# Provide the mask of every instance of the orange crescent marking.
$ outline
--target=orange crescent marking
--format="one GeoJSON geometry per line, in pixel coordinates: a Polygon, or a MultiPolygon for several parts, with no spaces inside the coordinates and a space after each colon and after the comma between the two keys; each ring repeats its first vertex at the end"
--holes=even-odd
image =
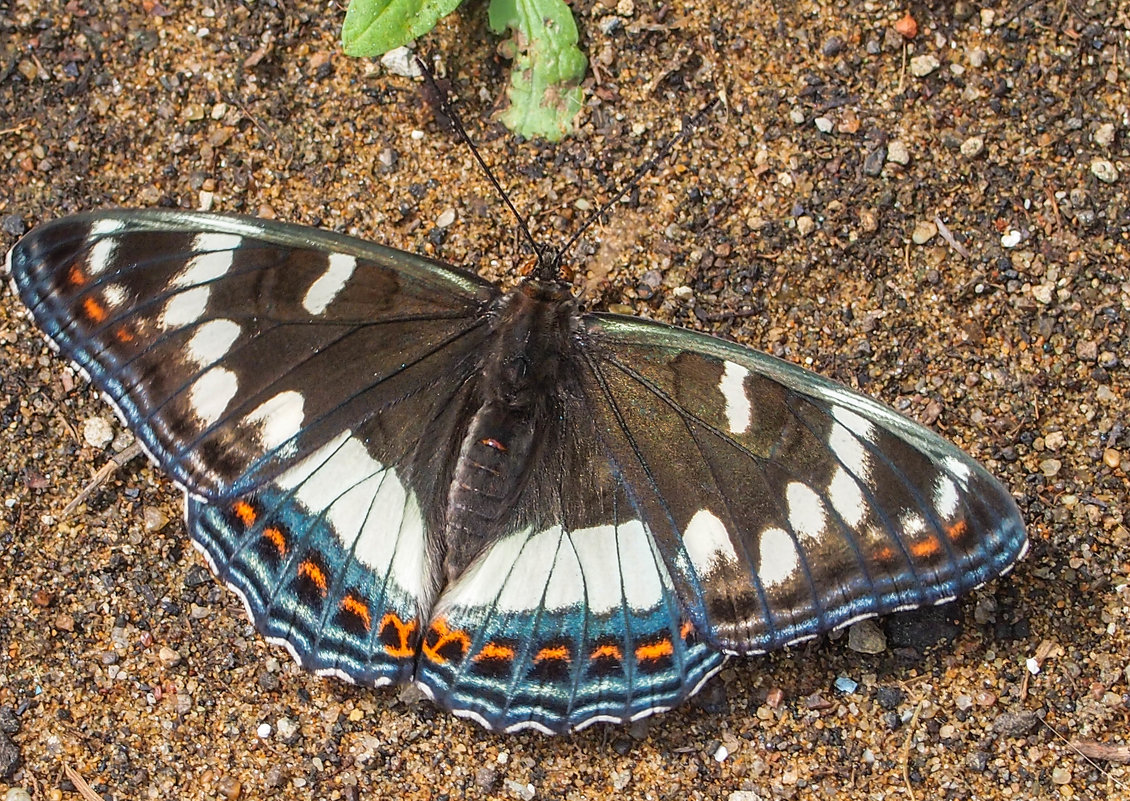
{"type": "Polygon", "coordinates": [[[71,265],[70,269],[68,272],[67,279],[70,285],[74,287],[79,287],[84,286],[87,282],[87,277],[77,263],[71,265]]]}
{"type": "Polygon", "coordinates": [[[135,338],[133,334],[123,327],[117,329],[115,332],[115,336],[120,342],[125,343],[132,342],[135,338]]]}
{"type": "Polygon", "coordinates": [[[298,571],[299,576],[308,577],[318,588],[323,596],[325,595],[327,586],[327,579],[323,570],[316,564],[309,560],[305,560],[299,564],[298,571]]]}
{"type": "Polygon", "coordinates": [[[388,654],[396,658],[404,658],[414,656],[414,651],[410,645],[410,639],[417,626],[417,621],[414,619],[404,622],[394,613],[385,613],[381,621],[380,627],[382,632],[390,625],[397,631],[398,645],[385,645],[385,649],[388,654]]]}
{"type": "Polygon", "coordinates": [[[515,655],[513,648],[492,642],[488,642],[474,658],[477,661],[481,659],[500,659],[509,661],[513,659],[515,655]]]}
{"type": "Polygon", "coordinates": [[[673,646],[670,640],[665,639],[655,643],[641,645],[636,648],[635,653],[637,660],[642,661],[647,661],[658,660],[673,655],[673,646]]]}
{"type": "Polygon", "coordinates": [[[622,652],[616,645],[610,644],[605,644],[597,647],[591,653],[591,659],[612,658],[618,660],[622,660],[622,652]]]}
{"type": "Polygon", "coordinates": [[[273,527],[267,527],[263,532],[263,536],[267,539],[274,545],[280,556],[285,556],[287,549],[287,545],[285,536],[280,529],[273,527]]]}
{"type": "Polygon", "coordinates": [[[234,505],[233,510],[245,527],[249,527],[254,524],[256,517],[256,513],[254,507],[250,504],[244,501],[237,501],[234,505]]]}
{"type": "Polygon", "coordinates": [[[83,309],[87,317],[95,323],[101,323],[107,318],[107,310],[98,301],[93,298],[86,298],[82,304],[83,309]]]}
{"type": "Polygon", "coordinates": [[[469,648],[470,640],[467,634],[461,630],[453,630],[449,629],[444,618],[439,618],[430,626],[430,633],[434,632],[438,637],[434,645],[429,645],[426,638],[422,645],[423,652],[430,660],[438,664],[444,664],[449,660],[439,652],[442,647],[452,642],[457,642],[461,644],[464,654],[469,648]]]}
{"type": "Polygon", "coordinates": [[[356,616],[362,620],[364,628],[367,632],[370,628],[371,621],[368,605],[351,594],[343,598],[341,605],[342,609],[356,616]]]}
{"type": "Polygon", "coordinates": [[[910,549],[912,554],[917,557],[926,557],[936,555],[940,550],[940,544],[935,538],[930,538],[912,544],[910,549]]]}
{"type": "Polygon", "coordinates": [[[967,524],[965,520],[960,520],[949,527],[948,527],[946,532],[948,537],[953,541],[957,541],[964,537],[967,531],[967,524]]]}
{"type": "Polygon", "coordinates": [[[562,645],[558,646],[550,647],[540,649],[535,656],[533,661],[537,663],[550,660],[560,660],[568,662],[570,658],[569,650],[567,646],[562,645]]]}
{"type": "Polygon", "coordinates": [[[689,620],[684,621],[680,629],[680,636],[685,640],[693,634],[695,630],[694,624],[689,620]]]}
{"type": "Polygon", "coordinates": [[[488,437],[480,440],[480,444],[497,450],[504,453],[508,451],[508,449],[505,444],[498,440],[493,438],[488,437]]]}

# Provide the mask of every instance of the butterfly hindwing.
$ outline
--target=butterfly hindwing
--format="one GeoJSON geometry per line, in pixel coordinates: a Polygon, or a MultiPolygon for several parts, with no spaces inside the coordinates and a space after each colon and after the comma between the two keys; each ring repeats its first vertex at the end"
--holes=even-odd
{"type": "Polygon", "coordinates": [[[592,349],[594,413],[604,417],[602,432],[619,470],[628,477],[689,614],[706,639],[727,652],[756,653],[780,647],[870,616],[946,601],[1005,572],[1027,547],[1023,525],[1011,496],[978,463],[936,435],[874,401],[780,360],[710,337],[630,318],[594,314],[588,318],[592,349]]]}
{"type": "Polygon", "coordinates": [[[540,431],[544,444],[528,467],[529,479],[513,506],[512,530],[488,547],[438,599],[422,643],[417,679],[438,703],[494,729],[563,732],[601,721],[627,721],[674,706],[693,693],[722,666],[723,656],[700,639],[682,607],[656,543],[635,506],[631,491],[608,459],[594,425],[595,420],[572,373],[562,379],[540,431]]]}

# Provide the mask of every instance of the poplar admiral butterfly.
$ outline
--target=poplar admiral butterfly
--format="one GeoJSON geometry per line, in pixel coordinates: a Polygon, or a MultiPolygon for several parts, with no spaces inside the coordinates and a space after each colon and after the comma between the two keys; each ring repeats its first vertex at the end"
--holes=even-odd
{"type": "Polygon", "coordinates": [[[1011,495],[977,462],[935,434],[871,399],[777,358],[709,336],[632,317],[584,311],[567,282],[529,277],[510,293],[456,267],[338,234],[265,220],[180,211],[100,211],[46,223],[22,238],[7,255],[13,286],[53,345],[103,392],[152,459],[185,490],[187,528],[217,577],[240,596],[257,628],[309,670],[371,687],[415,681],[437,704],[494,730],[566,732],[600,721],[627,722],[672,707],[697,691],[731,654],[761,654],[876,615],[945,602],[1006,572],[1027,549],[1025,529],[1011,495]]]}

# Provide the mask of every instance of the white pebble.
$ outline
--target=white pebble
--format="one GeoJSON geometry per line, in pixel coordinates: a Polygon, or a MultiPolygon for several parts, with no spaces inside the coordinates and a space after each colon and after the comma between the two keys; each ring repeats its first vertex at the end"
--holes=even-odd
{"type": "Polygon", "coordinates": [[[1026,667],[1030,674],[1034,675],[1038,675],[1040,671],[1040,667],[1039,662],[1034,658],[1030,657],[1026,659],[1026,667]]]}
{"type": "Polygon", "coordinates": [[[407,46],[401,46],[385,53],[381,58],[382,65],[391,73],[402,77],[421,77],[422,72],[414,56],[407,46]]]}
{"type": "Polygon", "coordinates": [[[257,727],[256,734],[261,739],[266,739],[270,737],[273,729],[269,723],[262,723],[257,727]]]}
{"type": "Polygon", "coordinates": [[[1014,229],[1009,231],[1001,236],[1001,243],[1004,248],[1013,248],[1020,244],[1022,237],[1021,233],[1014,229]]]}
{"type": "Polygon", "coordinates": [[[909,68],[912,75],[919,78],[927,76],[935,71],[939,68],[940,63],[937,57],[931,54],[920,55],[913,57],[910,61],[909,68]]]}
{"type": "Polygon", "coordinates": [[[887,161],[893,163],[906,166],[910,161],[910,154],[907,146],[902,140],[891,140],[888,145],[887,161]]]}
{"type": "Polygon", "coordinates": [[[816,128],[822,133],[826,134],[831,132],[833,128],[833,124],[832,120],[823,116],[815,118],[814,123],[816,128]]]}
{"type": "Polygon", "coordinates": [[[456,220],[456,214],[455,210],[449,208],[442,212],[438,217],[436,221],[437,227],[442,228],[448,227],[456,220]]]}
{"type": "Polygon", "coordinates": [[[978,157],[984,150],[984,139],[978,136],[967,138],[960,146],[960,151],[963,156],[970,159],[978,157]]]}
{"type": "Polygon", "coordinates": [[[84,438],[89,445],[99,449],[103,448],[113,440],[114,436],[114,431],[109,421],[101,417],[94,417],[89,419],[84,423],[83,430],[84,438]]]}
{"type": "Polygon", "coordinates": [[[1109,148],[1113,144],[1115,136],[1115,126],[1111,123],[1107,122],[1102,124],[1097,127],[1092,136],[1093,141],[1098,145],[1105,148],[1109,148]]]}
{"type": "Polygon", "coordinates": [[[1116,182],[1118,178],[1118,174],[1116,169],[1112,163],[1106,159],[1096,158],[1091,162],[1090,169],[1092,174],[1097,178],[1107,184],[1112,184],[1116,182]]]}

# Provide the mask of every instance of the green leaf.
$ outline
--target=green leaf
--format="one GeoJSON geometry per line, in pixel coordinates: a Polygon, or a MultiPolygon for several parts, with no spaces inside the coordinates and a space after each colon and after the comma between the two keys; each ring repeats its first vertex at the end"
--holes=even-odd
{"type": "Polygon", "coordinates": [[[527,138],[541,136],[551,141],[557,141],[572,132],[574,120],[582,106],[583,91],[579,85],[585,74],[588,61],[577,46],[578,32],[569,7],[561,0],[490,0],[489,24],[493,32],[500,34],[510,28],[512,38],[503,45],[502,53],[514,61],[509,92],[510,106],[500,117],[507,127],[527,138]]]}
{"type": "Polygon", "coordinates": [[[438,20],[459,6],[462,0],[351,0],[342,28],[343,49],[347,55],[358,57],[374,57],[411,42],[433,28],[438,20]]]}

